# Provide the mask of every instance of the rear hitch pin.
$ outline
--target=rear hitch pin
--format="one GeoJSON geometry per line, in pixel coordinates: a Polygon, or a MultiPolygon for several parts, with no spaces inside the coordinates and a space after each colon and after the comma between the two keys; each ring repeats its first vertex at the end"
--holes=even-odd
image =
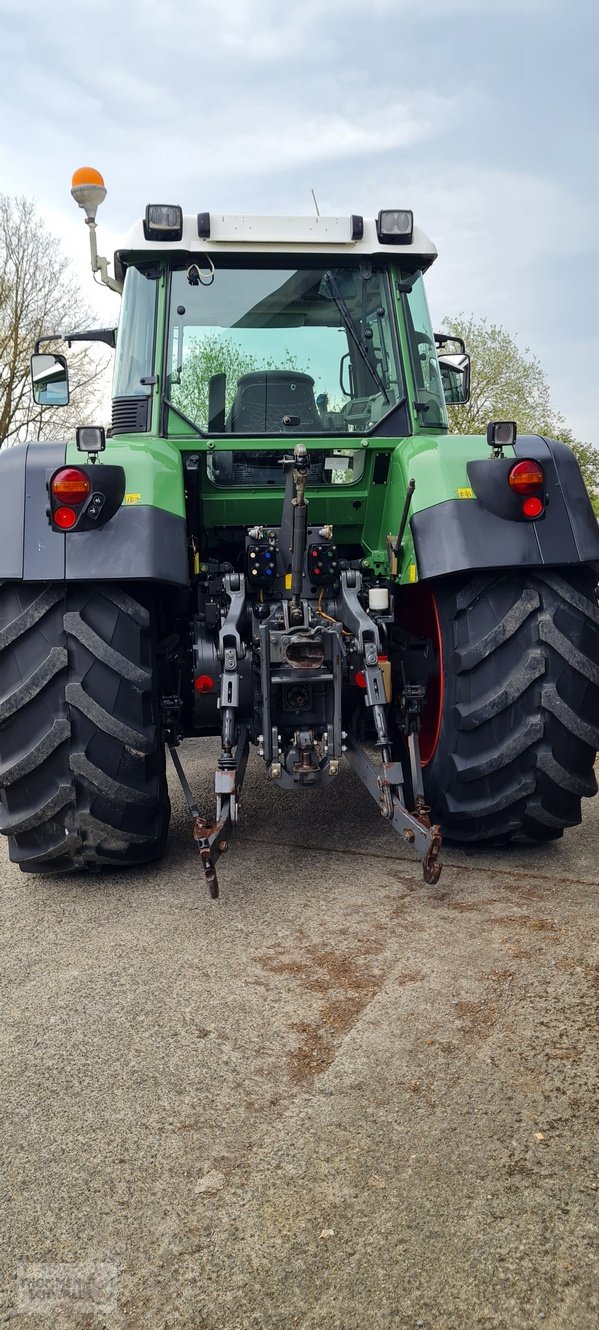
{"type": "Polygon", "coordinates": [[[220,894],[216,865],[217,860],[228,848],[228,838],[238,818],[239,798],[247,763],[249,748],[249,737],[245,727],[240,727],[235,753],[228,760],[226,767],[219,765],[215,774],[216,812],[214,820],[210,822],[201,815],[183,768],[175,743],[169,742],[169,749],[175,770],[182,788],[188,813],[192,821],[193,838],[197,846],[211,899],[218,899],[220,894]]]}

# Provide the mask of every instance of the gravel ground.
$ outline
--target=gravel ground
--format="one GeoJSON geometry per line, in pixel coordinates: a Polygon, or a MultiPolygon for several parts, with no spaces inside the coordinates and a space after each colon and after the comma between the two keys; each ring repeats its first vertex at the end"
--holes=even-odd
{"type": "MultiPolygon", "coordinates": [[[[2,1292],[0,1319],[21,1327],[97,1330],[449,1330],[595,1330],[599,1319],[597,1225],[597,1112],[599,800],[586,804],[584,824],[553,846],[473,855],[448,849],[439,887],[423,887],[418,866],[386,826],[349,770],[328,792],[272,793],[257,760],[248,769],[241,828],[221,868],[222,901],[207,897],[177,789],[167,855],[160,867],[100,877],[36,878],[19,874],[1,846],[0,883],[3,924],[1,1069],[3,1111],[2,1292]],[[106,1262],[116,1266],[117,1308],[86,1314],[67,1301],[46,1316],[18,1311],[17,1266],[34,1263],[106,1262]]],[[[210,764],[186,745],[185,763],[207,793],[210,764]]]]}

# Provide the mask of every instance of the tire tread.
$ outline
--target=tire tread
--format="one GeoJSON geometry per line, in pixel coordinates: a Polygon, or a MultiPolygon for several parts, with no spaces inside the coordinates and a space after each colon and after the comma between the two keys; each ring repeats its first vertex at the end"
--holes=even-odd
{"type": "Polygon", "coordinates": [[[138,601],[131,588],[100,584],[0,584],[0,832],[8,836],[10,857],[23,871],[51,873],[141,863],[162,857],[170,813],[160,721],[156,669],[152,668],[153,626],[151,592],[142,592],[138,601]]]}
{"type": "Polygon", "coordinates": [[[581,820],[581,800],[597,793],[594,763],[599,743],[599,619],[594,580],[588,569],[526,569],[520,574],[503,571],[459,579],[445,579],[433,585],[442,627],[445,667],[444,710],[437,749],[423,772],[426,796],[446,838],[474,842],[505,841],[517,836],[535,840],[549,840],[581,820]]]}

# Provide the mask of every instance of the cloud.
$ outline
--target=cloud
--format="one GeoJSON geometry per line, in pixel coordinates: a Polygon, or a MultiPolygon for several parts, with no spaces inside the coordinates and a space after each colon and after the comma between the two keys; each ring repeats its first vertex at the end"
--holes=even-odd
{"type": "Polygon", "coordinates": [[[535,350],[557,379],[562,410],[588,438],[599,438],[592,385],[596,377],[596,348],[593,344],[594,289],[599,286],[599,250],[596,234],[597,193],[592,126],[598,121],[596,60],[599,14],[591,0],[570,0],[565,22],[562,0],[504,0],[501,6],[476,0],[270,0],[142,0],[55,0],[50,7],[35,0],[0,0],[0,190],[37,196],[42,214],[64,242],[102,321],[111,322],[116,299],[91,285],[86,230],[69,196],[70,176],[77,165],[96,165],[105,175],[110,194],[100,216],[100,246],[107,255],[150,200],[181,202],[186,211],[309,212],[313,187],[322,213],[376,213],[381,206],[409,206],[440,249],[427,284],[435,317],[461,309],[494,318],[535,350]]]}
{"type": "MultiPolygon", "coordinates": [[[[230,124],[226,113],[214,112],[211,137],[202,145],[201,162],[192,168],[193,176],[212,181],[267,175],[271,177],[313,164],[361,157],[371,160],[392,150],[412,147],[436,135],[437,116],[451,114],[451,102],[431,95],[411,102],[378,96],[366,110],[349,106],[344,109],[319,110],[290,105],[282,107],[275,120],[267,102],[259,99],[248,105],[242,126],[230,124]]],[[[169,175],[174,177],[177,157],[186,156],[187,148],[175,147],[175,157],[170,160],[169,175]]],[[[169,148],[168,134],[158,138],[157,150],[166,154],[169,148]]],[[[272,182],[267,187],[272,193],[272,182]]]]}
{"type": "Polygon", "coordinates": [[[86,89],[78,88],[74,90],[72,76],[60,75],[39,67],[39,65],[27,60],[19,64],[13,87],[14,95],[24,103],[25,107],[30,107],[29,118],[36,121],[39,114],[38,107],[43,106],[45,120],[50,125],[54,119],[60,124],[67,122],[76,104],[78,117],[94,117],[102,113],[102,102],[98,94],[86,89]]]}

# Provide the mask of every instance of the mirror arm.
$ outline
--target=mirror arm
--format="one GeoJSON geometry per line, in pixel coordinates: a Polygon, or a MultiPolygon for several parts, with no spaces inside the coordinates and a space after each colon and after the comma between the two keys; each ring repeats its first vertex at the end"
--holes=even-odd
{"type": "Polygon", "coordinates": [[[112,349],[116,349],[116,328],[101,328],[78,332],[71,332],[63,334],[48,335],[37,339],[34,344],[34,354],[38,354],[42,345],[54,341],[66,342],[70,350],[72,342],[102,342],[106,344],[112,349]]]}
{"type": "Polygon", "coordinates": [[[440,333],[434,333],[434,340],[437,348],[442,348],[449,342],[454,342],[458,344],[462,353],[466,354],[466,348],[464,340],[460,337],[455,335],[440,333]]]}
{"type": "Polygon", "coordinates": [[[65,340],[62,334],[55,334],[42,337],[37,339],[34,344],[34,354],[39,354],[40,347],[48,342],[65,340]]]}
{"type": "Polygon", "coordinates": [[[70,349],[72,342],[102,342],[108,345],[113,351],[116,347],[116,328],[99,328],[82,331],[70,332],[64,334],[64,340],[70,349]]]}

